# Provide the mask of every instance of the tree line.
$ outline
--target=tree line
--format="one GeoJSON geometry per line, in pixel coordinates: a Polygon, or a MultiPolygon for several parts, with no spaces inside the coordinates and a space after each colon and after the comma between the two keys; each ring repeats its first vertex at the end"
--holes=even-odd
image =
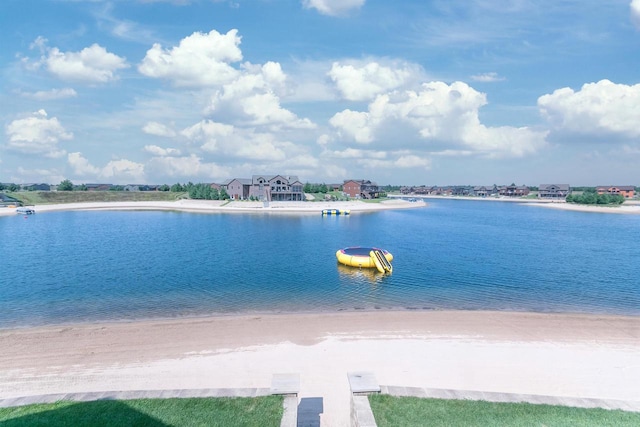
{"type": "Polygon", "coordinates": [[[570,194],[565,198],[568,203],[595,205],[621,205],[625,200],[624,196],[616,194],[598,194],[596,190],[592,188],[586,188],[582,194],[570,194]]]}

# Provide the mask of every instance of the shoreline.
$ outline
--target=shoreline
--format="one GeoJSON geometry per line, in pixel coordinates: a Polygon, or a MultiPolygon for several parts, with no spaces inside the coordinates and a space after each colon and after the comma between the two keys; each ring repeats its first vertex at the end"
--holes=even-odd
{"type": "Polygon", "coordinates": [[[371,371],[382,385],[624,400],[638,402],[637,385],[640,381],[640,317],[629,316],[477,311],[385,311],[368,312],[247,315],[56,326],[0,330],[0,398],[76,392],[213,388],[268,387],[273,373],[300,373],[300,397],[323,398],[322,425],[334,426],[349,425],[349,389],[346,372],[371,371]]]}
{"type": "Polygon", "coordinates": [[[534,206],[563,210],[578,212],[601,213],[628,214],[640,214],[640,203],[636,200],[627,201],[624,205],[616,206],[585,205],[569,203],[562,201],[543,199],[531,199],[500,197],[501,198],[489,197],[449,196],[415,196],[411,195],[407,196],[398,196],[392,195],[391,198],[410,197],[420,200],[435,200],[439,199],[450,200],[456,200],[493,202],[518,203],[523,205],[534,206]]]}
{"type": "MultiPolygon", "coordinates": [[[[60,211],[116,210],[140,210],[173,211],[197,213],[246,213],[269,214],[320,214],[323,209],[333,209],[350,210],[351,214],[385,210],[418,208],[427,206],[424,201],[410,202],[403,200],[387,200],[376,203],[371,203],[360,201],[341,202],[337,201],[328,202],[289,202],[271,201],[266,208],[262,202],[199,200],[184,199],[173,202],[157,202],[153,201],[139,202],[97,202],[50,204],[34,205],[36,213],[60,211]]],[[[16,208],[0,208],[0,215],[16,215],[16,208]]]]}

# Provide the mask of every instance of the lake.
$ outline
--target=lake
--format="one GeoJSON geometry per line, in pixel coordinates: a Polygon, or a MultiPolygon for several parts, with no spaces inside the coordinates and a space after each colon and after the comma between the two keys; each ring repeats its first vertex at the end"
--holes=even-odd
{"type": "Polygon", "coordinates": [[[638,216],[572,212],[514,203],[431,199],[425,208],[353,214],[349,216],[243,214],[223,213],[204,214],[157,211],[69,211],[0,217],[0,327],[7,327],[223,314],[363,310],[485,310],[640,315],[640,225],[638,216]],[[336,263],[335,251],[346,246],[377,246],[394,254],[392,275],[343,266],[336,263]]]}

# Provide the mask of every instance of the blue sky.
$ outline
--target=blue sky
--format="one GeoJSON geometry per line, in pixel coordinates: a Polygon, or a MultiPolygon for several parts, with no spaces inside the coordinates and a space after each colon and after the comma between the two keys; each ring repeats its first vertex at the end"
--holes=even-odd
{"type": "Polygon", "coordinates": [[[345,179],[370,179],[380,184],[415,185],[568,183],[572,185],[640,185],[640,0],[579,1],[573,0],[103,0],[3,0],[0,6],[0,182],[16,182],[133,183],[218,182],[262,173],[296,175],[304,182],[341,182],[345,179]]]}

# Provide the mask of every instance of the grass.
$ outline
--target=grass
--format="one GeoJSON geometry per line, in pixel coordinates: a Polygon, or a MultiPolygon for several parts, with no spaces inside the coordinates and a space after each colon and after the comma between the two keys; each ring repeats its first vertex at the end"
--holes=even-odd
{"type": "Polygon", "coordinates": [[[150,191],[133,192],[123,191],[66,191],[48,192],[29,191],[25,192],[6,193],[9,196],[19,200],[25,205],[48,204],[78,203],[87,202],[118,202],[141,201],[174,201],[185,196],[185,193],[150,191]]]}
{"type": "Polygon", "coordinates": [[[568,426],[574,427],[585,426],[617,427],[630,426],[640,426],[640,413],[628,412],[617,410],[591,409],[523,403],[495,403],[482,401],[433,399],[406,397],[397,397],[386,395],[370,395],[369,399],[378,427],[385,427],[452,426],[568,426]]]}
{"type": "Polygon", "coordinates": [[[107,400],[87,402],[75,402],[63,401],[51,404],[40,404],[6,408],[0,408],[0,423],[1,427],[45,426],[50,427],[75,426],[131,426],[148,427],[179,426],[250,427],[279,426],[282,418],[283,410],[283,398],[278,395],[253,398],[198,398],[115,400],[107,400]]]}

